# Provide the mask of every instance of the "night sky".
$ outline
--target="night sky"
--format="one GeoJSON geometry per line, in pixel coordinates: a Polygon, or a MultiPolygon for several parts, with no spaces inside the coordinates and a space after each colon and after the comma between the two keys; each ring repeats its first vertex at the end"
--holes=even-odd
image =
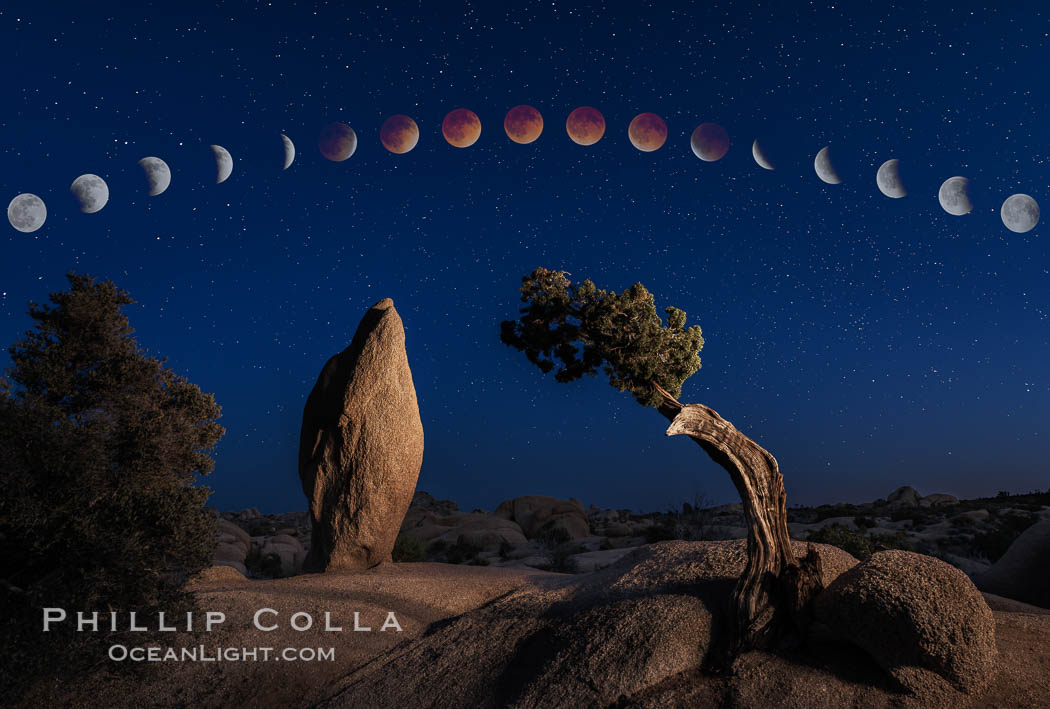
{"type": "Polygon", "coordinates": [[[703,494],[714,503],[738,499],[727,475],[686,438],[664,438],[667,421],[597,378],[560,385],[499,341],[499,322],[517,317],[520,277],[544,265],[619,291],[640,280],[655,294],[658,309],[675,304],[704,328],[703,368],[686,383],[681,399],[710,405],[778,457],[791,504],[873,500],[904,484],[963,497],[1047,488],[1050,453],[1050,223],[1021,235],[1005,229],[998,212],[1005,197],[1023,191],[1050,208],[1049,14],[1037,2],[988,7],[951,3],[616,3],[580,6],[551,1],[509,10],[494,2],[383,5],[158,3],[140,10],[97,3],[4,5],[0,15],[5,70],[0,81],[0,198],[34,192],[47,203],[47,222],[31,235],[2,225],[0,340],[10,346],[30,324],[26,303],[65,288],[68,269],[115,281],[139,302],[127,310],[141,345],[218,399],[228,433],[217,450],[211,505],[276,512],[305,508],[296,465],[302,406],[324,362],[348,344],[364,312],[382,297],[393,297],[404,327],[427,442],[419,487],[469,510],[527,493],[572,497],[604,507],[663,510],[703,494]],[[329,162],[317,151],[318,132],[329,121],[345,121],[357,132],[359,148],[345,163],[329,162]],[[441,138],[442,117],[458,106],[476,111],[484,127],[476,145],[458,150],[441,138]],[[606,116],[606,137],[588,148],[568,140],[565,117],[579,105],[595,106],[606,116]],[[703,163],[690,150],[689,135],[704,120],[725,125],[733,145],[723,160],[703,163]],[[661,150],[643,154],[627,140],[629,120],[647,110],[665,118],[670,136],[661,150]],[[397,112],[413,116],[422,134],[415,150],[395,156],[381,146],[378,127],[397,112]],[[505,112],[522,103],[542,112],[545,132],[529,146],[512,143],[502,129],[505,112]],[[68,186],[81,173],[97,173],[109,183],[110,203],[97,214],[80,214],[68,186]],[[972,214],[950,217],[936,201],[940,182],[956,174],[971,179],[972,214]],[[170,189],[147,198],[138,159],[160,156],[173,170],[170,189]],[[910,195],[888,200],[875,187],[876,168],[896,156],[910,195]],[[830,143],[843,183],[826,186],[813,171],[813,155],[830,143]],[[226,146],[235,160],[232,178],[215,185],[210,143],[226,146]],[[759,169],[749,150],[756,136],[766,143],[777,170],[759,169]],[[297,160],[282,172],[281,132],[296,142],[297,160]]]}

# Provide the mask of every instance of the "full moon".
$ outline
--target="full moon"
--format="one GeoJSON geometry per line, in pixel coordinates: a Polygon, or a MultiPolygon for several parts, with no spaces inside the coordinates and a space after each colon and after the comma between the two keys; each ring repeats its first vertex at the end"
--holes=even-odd
{"type": "Polygon", "coordinates": [[[417,145],[419,138],[419,130],[415,121],[407,115],[397,114],[391,116],[385,120],[380,129],[380,137],[382,145],[390,152],[396,154],[404,154],[410,151],[417,145]]]}
{"type": "Polygon", "coordinates": [[[643,152],[651,152],[657,150],[665,143],[668,133],[666,123],[656,114],[647,112],[638,115],[630,122],[628,132],[630,141],[634,147],[643,152]]]}
{"type": "Polygon", "coordinates": [[[753,142],[752,153],[754,159],[759,166],[767,170],[774,170],[775,167],[768,157],[757,139],[753,142]]]}
{"type": "Polygon", "coordinates": [[[217,145],[210,146],[214,156],[216,164],[216,184],[224,182],[232,174],[233,166],[233,159],[230,153],[224,147],[217,145]]]}
{"type": "Polygon", "coordinates": [[[294,160],[295,156],[295,148],[294,144],[289,137],[282,133],[280,136],[282,140],[283,148],[283,169],[290,167],[294,160]]]}
{"type": "Polygon", "coordinates": [[[155,157],[146,157],[139,160],[138,163],[143,170],[148,180],[149,196],[156,196],[162,193],[169,187],[171,179],[171,174],[168,166],[162,159],[155,157]]]}
{"type": "Polygon", "coordinates": [[[322,128],[318,144],[320,152],[326,159],[336,162],[344,161],[353,155],[357,146],[357,138],[355,133],[349,125],[341,122],[332,122],[322,128]]]}
{"type": "Polygon", "coordinates": [[[695,155],[702,160],[711,162],[716,161],[725,156],[729,149],[730,143],[728,134],[722,126],[715,123],[707,122],[699,125],[691,135],[691,146],[695,155]]]}
{"type": "Polygon", "coordinates": [[[1008,229],[1016,233],[1025,233],[1032,230],[1038,223],[1040,216],[1039,206],[1035,199],[1026,194],[1014,194],[1006,199],[1001,208],[1001,217],[1004,224],[1008,229]]]}
{"type": "Polygon", "coordinates": [[[32,233],[39,229],[46,220],[46,208],[43,201],[36,195],[29,193],[24,193],[16,196],[9,204],[7,212],[9,222],[17,230],[24,233],[32,233]]]}
{"type": "Polygon", "coordinates": [[[509,110],[504,121],[505,132],[512,141],[519,144],[529,144],[538,139],[543,129],[543,120],[539,111],[531,106],[525,105],[520,105],[509,110]]]}
{"type": "Polygon", "coordinates": [[[442,122],[442,133],[447,142],[454,147],[463,148],[471,146],[481,137],[481,123],[479,118],[474,112],[464,108],[458,108],[448,113],[442,122]]]}
{"type": "Polygon", "coordinates": [[[573,110],[569,115],[566,122],[566,130],[571,140],[579,145],[588,146],[595,144],[603,137],[605,130],[605,121],[603,116],[597,109],[587,106],[582,106],[573,110]]]}
{"type": "Polygon", "coordinates": [[[970,212],[973,206],[968,193],[969,179],[961,176],[954,176],[945,181],[941,186],[938,193],[938,200],[943,209],[950,214],[956,216],[964,215],[970,212]]]}
{"type": "Polygon", "coordinates": [[[109,191],[106,182],[99,176],[92,174],[84,174],[74,180],[70,188],[71,192],[77,201],[81,212],[91,214],[99,211],[107,204],[109,197],[109,191]]]}
{"type": "Polygon", "coordinates": [[[829,146],[825,146],[817,154],[815,158],[814,165],[816,173],[821,180],[828,184],[840,184],[842,180],[835,169],[831,159],[829,146]]]}
{"type": "Polygon", "coordinates": [[[892,159],[883,163],[877,171],[876,180],[878,188],[885,196],[892,198],[901,198],[907,195],[907,191],[903,184],[900,174],[899,159],[892,159]]]}

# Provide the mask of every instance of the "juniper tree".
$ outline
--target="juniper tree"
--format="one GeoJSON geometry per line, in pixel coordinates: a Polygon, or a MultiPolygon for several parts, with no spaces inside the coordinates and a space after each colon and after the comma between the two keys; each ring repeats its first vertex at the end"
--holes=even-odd
{"type": "Polygon", "coordinates": [[[806,607],[819,585],[820,559],[813,550],[801,561],[795,558],[788,535],[785,491],[776,458],[704,404],[683,404],[678,401],[684,381],[701,368],[699,353],[704,343],[700,326],[686,327],[686,312],[671,306],[664,310],[666,321],[657,314],[653,295],[639,282],[620,293],[599,289],[590,279],[574,285],[565,272],[538,268],[522,280],[521,299],[525,304],[517,321],[504,321],[501,326],[501,341],[519,350],[544,373],[553,372],[556,381],[565,383],[602,371],[617,390],[630,393],[639,404],[655,409],[671,422],[665,435],[688,435],[716,462],[727,470],[741,498],[748,529],[746,567],[733,592],[728,647],[730,653],[756,647],[768,647],[785,638],[798,639],[805,623],[806,607]]]}
{"type": "Polygon", "coordinates": [[[39,670],[47,674],[103,661],[106,633],[68,633],[69,623],[44,635],[40,629],[41,607],[62,607],[73,618],[76,611],[165,612],[170,617],[191,600],[182,587],[188,577],[210,563],[214,542],[214,524],[203,508],[208,492],[195,481],[214,468],[210,452],[225,431],[217,422],[220,411],[213,398],[138,347],[122,308],[134,302],[112,283],[69,273],[70,290],[51,294],[52,305],[29,304],[35,327],[10,349],[9,382],[0,379],[0,555],[0,606],[6,608],[0,623],[5,640],[0,650],[0,683],[22,685],[39,670]]]}

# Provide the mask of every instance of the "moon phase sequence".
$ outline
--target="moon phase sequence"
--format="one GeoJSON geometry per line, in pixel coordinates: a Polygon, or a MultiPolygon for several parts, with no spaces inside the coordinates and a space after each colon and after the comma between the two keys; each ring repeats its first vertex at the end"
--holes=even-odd
{"type": "Polygon", "coordinates": [[[571,140],[580,146],[589,146],[598,142],[604,136],[606,125],[605,120],[601,112],[591,106],[582,106],[573,110],[569,115],[566,121],[566,131],[571,140]]]}
{"type": "Polygon", "coordinates": [[[92,174],[85,174],[75,179],[70,188],[71,192],[76,199],[81,212],[88,214],[99,212],[109,200],[109,190],[105,181],[99,176],[92,174]]]}
{"type": "Polygon", "coordinates": [[[969,181],[966,177],[956,176],[948,179],[941,186],[938,193],[938,199],[941,206],[946,212],[954,216],[962,216],[972,211],[973,207],[969,194],[969,181]]]}
{"type": "Polygon", "coordinates": [[[47,211],[43,201],[36,194],[24,193],[16,196],[9,204],[7,212],[9,223],[17,230],[24,233],[31,233],[36,231],[45,223],[47,211]]]}
{"type": "Polygon", "coordinates": [[[543,129],[543,120],[539,111],[531,106],[525,105],[520,105],[509,110],[504,121],[505,132],[512,141],[519,144],[529,144],[538,139],[543,129]]]}
{"type": "Polygon", "coordinates": [[[817,153],[814,162],[814,167],[817,175],[825,183],[833,185],[841,184],[842,181],[833,164],[830,151],[830,146],[826,146],[817,153]]]}
{"type": "Polygon", "coordinates": [[[401,114],[396,114],[386,119],[380,128],[380,141],[389,152],[396,154],[404,154],[410,151],[418,144],[419,136],[419,130],[417,124],[411,117],[401,114]]]}
{"type": "Polygon", "coordinates": [[[1035,199],[1026,194],[1014,194],[1006,199],[1001,208],[1001,218],[1005,226],[1010,230],[1016,233],[1025,233],[1032,230],[1038,223],[1040,216],[1039,206],[1035,199]]]}
{"type": "Polygon", "coordinates": [[[876,182],[879,190],[886,196],[892,198],[901,198],[907,195],[907,191],[901,179],[899,167],[900,163],[899,159],[892,159],[883,163],[879,168],[876,175],[876,182]]]}
{"type": "Polygon", "coordinates": [[[654,113],[643,113],[636,116],[631,122],[628,129],[628,133],[630,141],[634,147],[643,152],[653,152],[662,147],[668,137],[668,131],[665,121],[654,113]]]}
{"type": "Polygon", "coordinates": [[[477,142],[481,134],[481,122],[478,116],[471,110],[464,108],[458,108],[448,113],[442,122],[442,133],[447,142],[454,147],[461,148],[467,148],[477,142]]]}
{"type": "Polygon", "coordinates": [[[353,155],[357,147],[357,135],[349,125],[339,122],[328,123],[322,130],[318,143],[321,154],[327,159],[334,162],[344,161],[353,155]]]}
{"type": "Polygon", "coordinates": [[[148,184],[148,192],[150,196],[156,196],[161,194],[170,186],[171,174],[169,167],[162,159],[155,157],[146,157],[139,160],[138,164],[143,170],[147,178],[148,184]]]}
{"type": "Polygon", "coordinates": [[[730,146],[728,133],[723,127],[715,123],[706,122],[699,125],[693,132],[691,138],[691,147],[695,155],[703,161],[711,162],[719,160],[726,155],[730,146]]]}
{"type": "Polygon", "coordinates": [[[214,156],[216,164],[216,184],[224,182],[232,174],[233,166],[233,159],[230,153],[224,147],[217,145],[210,146],[214,156]]]}

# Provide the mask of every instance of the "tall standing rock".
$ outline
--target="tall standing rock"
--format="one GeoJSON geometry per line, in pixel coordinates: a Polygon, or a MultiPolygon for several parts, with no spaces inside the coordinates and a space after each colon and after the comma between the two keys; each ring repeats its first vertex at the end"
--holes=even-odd
{"type": "Polygon", "coordinates": [[[423,430],[406,350],[403,324],[389,297],[374,305],[364,316],[349,347],[327,361],[304,407],[299,456],[299,475],[308,501],[313,530],[310,552],[304,565],[304,570],[364,569],[389,560],[399,529],[413,497],[423,456],[423,430]]]}

